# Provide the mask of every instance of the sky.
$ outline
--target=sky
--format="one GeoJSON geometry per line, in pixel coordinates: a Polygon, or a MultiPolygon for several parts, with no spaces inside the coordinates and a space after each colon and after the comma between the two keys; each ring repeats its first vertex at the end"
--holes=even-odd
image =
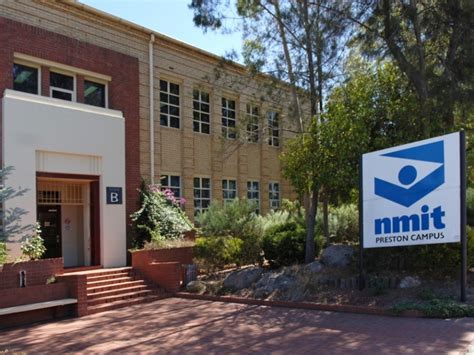
{"type": "Polygon", "coordinates": [[[191,0],[80,0],[80,2],[158,32],[187,43],[212,53],[222,56],[233,49],[240,55],[242,41],[240,33],[222,34],[209,31],[207,33],[203,33],[202,29],[195,27],[193,21],[193,11],[187,7],[191,0]]]}

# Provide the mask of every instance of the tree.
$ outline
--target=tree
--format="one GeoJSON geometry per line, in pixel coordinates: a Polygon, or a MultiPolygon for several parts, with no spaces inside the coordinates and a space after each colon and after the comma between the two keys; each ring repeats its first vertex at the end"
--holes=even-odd
{"type": "MultiPolygon", "coordinates": [[[[306,0],[299,1],[261,0],[238,0],[236,9],[242,24],[245,40],[243,55],[245,63],[252,72],[265,71],[282,80],[288,82],[291,95],[291,102],[289,106],[290,117],[305,141],[308,126],[314,126],[320,122],[324,101],[323,96],[324,88],[334,74],[335,62],[338,57],[342,37],[347,29],[339,14],[335,15],[322,10],[320,0],[313,4],[306,0]],[[305,99],[310,103],[306,106],[305,99]]],[[[305,254],[305,262],[314,261],[314,240],[315,220],[321,187],[315,175],[307,173],[300,178],[296,187],[303,198],[305,207],[307,232],[305,254]]],[[[189,6],[195,11],[194,23],[206,29],[220,29],[223,25],[229,3],[217,0],[193,0],[189,6]]],[[[349,10],[341,3],[338,9],[342,14],[349,10]]]]}

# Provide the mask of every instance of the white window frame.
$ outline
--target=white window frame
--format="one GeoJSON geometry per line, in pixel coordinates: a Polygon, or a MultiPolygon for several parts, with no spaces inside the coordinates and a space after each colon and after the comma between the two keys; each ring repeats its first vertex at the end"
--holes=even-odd
{"type": "Polygon", "coordinates": [[[175,129],[181,129],[181,121],[182,112],[181,107],[182,99],[181,101],[182,89],[182,85],[174,80],[170,80],[166,78],[160,78],[159,81],[160,105],[160,110],[159,114],[160,122],[160,126],[175,129]],[[161,104],[165,104],[169,107],[174,107],[178,108],[179,112],[178,116],[170,114],[168,109],[168,113],[161,113],[161,104]],[[161,93],[167,94],[169,96],[173,96],[178,97],[178,105],[170,103],[169,100],[166,102],[161,101],[161,93]],[[178,95],[171,93],[170,88],[170,84],[178,85],[179,93],[178,95]],[[171,117],[178,119],[178,127],[173,127],[170,125],[171,117]],[[161,81],[167,82],[167,92],[161,90],[161,81]],[[161,124],[161,115],[165,115],[167,118],[167,125],[161,124]]]}
{"type": "Polygon", "coordinates": [[[199,133],[207,135],[211,135],[211,96],[209,92],[207,91],[195,88],[194,90],[193,88],[193,132],[195,133],[199,133]],[[201,110],[201,104],[205,104],[209,106],[209,111],[207,112],[201,110]],[[202,121],[202,114],[207,114],[209,117],[209,122],[206,122],[202,121]],[[209,101],[207,102],[202,100],[202,95],[203,93],[207,94],[209,99],[209,101]],[[209,133],[203,132],[202,127],[204,125],[208,125],[209,127],[209,133]],[[198,131],[194,130],[194,123],[197,122],[199,126],[199,130],[198,131]],[[194,118],[194,114],[196,111],[199,115],[199,119],[198,120],[194,118]],[[194,107],[194,103],[198,103],[199,107],[199,109],[195,109],[194,107]],[[198,99],[197,101],[194,97],[194,93],[197,92],[198,94],[198,99]]]}
{"type": "Polygon", "coordinates": [[[177,174],[169,173],[163,173],[165,174],[160,174],[160,184],[162,189],[178,190],[179,192],[178,196],[177,194],[173,195],[177,198],[181,198],[182,196],[181,176],[177,174]],[[177,186],[172,186],[171,183],[171,178],[173,177],[177,177],[179,181],[179,185],[177,186]],[[166,178],[167,182],[165,186],[162,183],[163,178],[166,178]]]}
{"type": "Polygon", "coordinates": [[[238,197],[237,179],[222,179],[222,190],[223,194],[222,195],[224,203],[227,203],[232,201],[236,198],[238,197]],[[227,191],[227,194],[232,193],[236,196],[233,198],[225,198],[224,195],[227,191]],[[235,184],[235,189],[231,189],[229,186],[229,182],[231,182],[232,180],[235,184]]]}
{"type": "Polygon", "coordinates": [[[207,211],[208,208],[203,208],[202,206],[202,202],[205,201],[209,201],[208,206],[209,206],[212,200],[212,180],[210,177],[206,176],[194,176],[193,181],[193,188],[194,210],[194,214],[195,216],[203,212],[203,211],[207,211]],[[209,181],[209,188],[203,188],[203,179],[208,179],[209,181]],[[205,190],[209,191],[209,197],[207,198],[203,198],[201,193],[205,190]],[[200,197],[196,197],[195,195],[196,189],[200,189],[200,197]],[[195,179],[199,179],[199,186],[200,187],[196,188],[195,183],[195,179]],[[197,200],[201,202],[199,208],[195,205],[197,200]]]}
{"type": "Polygon", "coordinates": [[[246,113],[247,125],[246,129],[247,137],[247,142],[250,143],[258,144],[260,140],[260,131],[259,133],[260,125],[260,107],[249,103],[247,103],[246,108],[246,113]],[[254,109],[257,109],[257,115],[253,114],[254,109]],[[256,140],[251,139],[255,133],[256,135],[256,140]],[[253,129],[248,128],[254,128],[253,129]]]}
{"type": "MultiPolygon", "coordinates": [[[[84,86],[85,85],[85,81],[88,81],[93,82],[99,84],[101,84],[105,86],[105,107],[103,107],[109,109],[109,85],[107,81],[100,79],[99,79],[92,77],[88,76],[83,78],[84,82],[84,86]]],[[[85,98],[84,96],[84,100],[85,102],[85,98]]],[[[99,106],[95,106],[93,107],[97,107],[99,106]]]]}
{"type": "Polygon", "coordinates": [[[223,96],[221,98],[221,106],[222,128],[222,134],[224,138],[228,139],[233,140],[237,139],[237,100],[223,96]],[[229,116],[225,116],[222,112],[223,109],[225,109],[228,111],[233,111],[234,113],[234,118],[230,118],[229,116]],[[230,100],[234,102],[234,109],[229,108],[229,104],[230,100]],[[229,121],[234,121],[234,127],[230,127],[227,123],[229,121]],[[232,132],[234,135],[234,137],[231,137],[232,132]],[[224,125],[224,121],[226,121],[226,125],[224,125]],[[225,101],[225,106],[224,103],[224,99],[225,101]]]}
{"type": "Polygon", "coordinates": [[[37,85],[38,85],[37,91],[37,95],[41,95],[42,93],[42,69],[40,64],[32,62],[25,60],[18,59],[14,59],[13,64],[23,65],[37,69],[38,73],[38,81],[37,85]]]}
{"type": "Polygon", "coordinates": [[[279,148],[281,144],[280,123],[280,115],[278,111],[269,111],[267,112],[268,134],[268,144],[273,147],[279,148]],[[273,126],[276,120],[277,128],[275,129],[274,130],[273,126]],[[279,133],[278,134],[277,136],[274,135],[275,131],[279,133]],[[275,115],[277,119],[275,120],[275,119],[275,115]]]}
{"type": "MultiPolygon", "coordinates": [[[[51,67],[50,69],[49,67],[50,76],[52,72],[53,73],[72,77],[73,79],[73,91],[69,90],[55,87],[51,85],[51,80],[49,77],[49,95],[52,99],[53,97],[53,90],[60,92],[71,94],[71,102],[77,102],[77,75],[74,73],[55,68],[51,67]]],[[[63,101],[67,101],[69,100],[65,100],[57,99],[63,101]]]]}
{"type": "Polygon", "coordinates": [[[261,198],[260,189],[260,181],[256,180],[248,180],[247,183],[247,199],[250,201],[256,201],[257,203],[257,208],[256,213],[259,213],[260,209],[260,202],[261,198]],[[251,196],[254,194],[257,193],[258,197],[259,198],[255,198],[251,196]],[[257,189],[254,188],[254,184],[256,183],[257,189]]]}
{"type": "Polygon", "coordinates": [[[269,184],[269,204],[270,210],[278,210],[281,206],[281,194],[280,183],[276,181],[270,181],[269,184]],[[276,193],[277,197],[278,196],[276,199],[274,198],[276,193]],[[279,187],[276,190],[275,187],[279,187]]]}

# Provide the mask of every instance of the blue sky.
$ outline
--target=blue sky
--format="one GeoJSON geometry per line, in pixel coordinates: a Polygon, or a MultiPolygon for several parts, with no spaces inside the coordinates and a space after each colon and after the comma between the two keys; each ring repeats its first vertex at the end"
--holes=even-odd
{"type": "Polygon", "coordinates": [[[79,0],[83,3],[148,28],[185,42],[215,54],[223,55],[234,48],[240,55],[242,42],[240,33],[224,34],[209,32],[205,33],[199,28],[195,27],[192,20],[193,16],[193,12],[187,7],[191,0],[79,0]]]}

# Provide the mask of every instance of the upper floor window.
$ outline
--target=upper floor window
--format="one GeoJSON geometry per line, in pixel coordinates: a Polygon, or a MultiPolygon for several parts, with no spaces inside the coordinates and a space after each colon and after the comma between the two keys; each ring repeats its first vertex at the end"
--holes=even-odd
{"type": "Polygon", "coordinates": [[[256,213],[259,213],[260,197],[259,186],[259,182],[257,181],[248,181],[247,184],[247,199],[250,201],[256,202],[257,206],[256,213]]]}
{"type": "Polygon", "coordinates": [[[180,89],[179,85],[164,80],[160,80],[160,124],[164,126],[176,128],[180,128],[180,89]]]}
{"type": "Polygon", "coordinates": [[[205,92],[194,89],[193,92],[193,128],[194,132],[209,134],[210,132],[210,105],[209,94],[205,92]]]}
{"type": "Polygon", "coordinates": [[[235,101],[223,97],[221,102],[222,110],[222,131],[223,137],[230,139],[236,139],[236,112],[235,107],[236,109],[235,101]]]}
{"type": "Polygon", "coordinates": [[[75,101],[75,92],[74,77],[67,75],[54,72],[50,72],[50,95],[51,97],[68,101],[75,101]]]}
{"type": "Polygon", "coordinates": [[[33,67],[25,65],[15,63],[13,66],[13,89],[15,90],[33,94],[39,94],[39,72],[38,68],[33,67]]]}
{"type": "Polygon", "coordinates": [[[106,85],[88,80],[84,80],[84,103],[87,104],[106,108],[106,85]]]}
{"type": "Polygon", "coordinates": [[[279,130],[279,117],[278,113],[274,112],[268,112],[267,116],[268,118],[268,129],[269,131],[268,144],[275,147],[279,147],[280,143],[279,130]]]}
{"type": "Polygon", "coordinates": [[[180,176],[166,175],[161,175],[160,184],[162,188],[171,190],[176,198],[182,197],[181,196],[181,185],[180,176]]]}
{"type": "Polygon", "coordinates": [[[211,184],[209,178],[195,177],[194,180],[194,202],[195,216],[207,210],[210,204],[211,198],[211,184]]]}
{"type": "Polygon", "coordinates": [[[232,180],[224,179],[226,180],[222,180],[223,198],[224,202],[229,202],[237,198],[237,184],[236,180],[232,180]]]}
{"type": "Polygon", "coordinates": [[[247,118],[247,138],[248,142],[257,143],[259,139],[259,108],[250,104],[247,104],[246,110],[247,118]]]}
{"type": "Polygon", "coordinates": [[[275,210],[280,208],[280,186],[278,182],[270,182],[269,185],[269,193],[270,209],[275,210]]]}

